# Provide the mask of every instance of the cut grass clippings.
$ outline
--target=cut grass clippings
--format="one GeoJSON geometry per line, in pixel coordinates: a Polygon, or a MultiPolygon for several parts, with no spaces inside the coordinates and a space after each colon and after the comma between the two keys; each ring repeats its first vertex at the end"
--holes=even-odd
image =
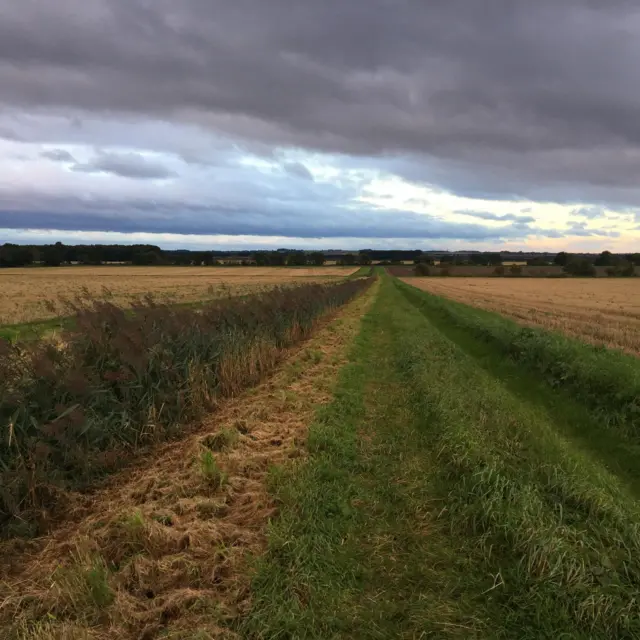
{"type": "Polygon", "coordinates": [[[371,289],[353,301],[284,362],[279,371],[266,382],[225,403],[197,433],[180,442],[164,446],[137,468],[113,477],[110,487],[96,493],[82,514],[47,537],[27,544],[17,540],[0,545],[0,573],[7,577],[0,584],[0,638],[43,640],[47,638],[159,638],[186,639],[235,638],[234,620],[248,609],[250,599],[248,561],[264,549],[266,524],[278,508],[267,490],[267,482],[279,474],[273,466],[300,459],[307,428],[317,406],[330,400],[337,372],[343,365],[364,313],[376,292],[371,289]]]}

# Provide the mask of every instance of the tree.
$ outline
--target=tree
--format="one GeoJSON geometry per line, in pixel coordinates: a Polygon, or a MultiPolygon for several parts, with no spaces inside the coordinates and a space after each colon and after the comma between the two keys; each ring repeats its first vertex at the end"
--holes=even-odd
{"type": "Polygon", "coordinates": [[[212,252],[208,252],[204,251],[206,252],[201,252],[197,255],[197,259],[199,263],[205,266],[212,266],[214,262],[214,257],[212,252]]]}
{"type": "Polygon", "coordinates": [[[420,262],[415,266],[414,271],[414,272],[416,276],[427,276],[431,275],[431,271],[429,267],[426,263],[422,262],[420,262]]]}
{"type": "Polygon", "coordinates": [[[575,257],[567,263],[567,264],[564,268],[565,272],[574,276],[591,277],[595,277],[597,273],[594,265],[586,258],[575,257]]]}
{"type": "Polygon", "coordinates": [[[521,276],[523,272],[522,266],[517,264],[511,264],[509,268],[509,272],[511,276],[521,276]]]}
{"type": "Polygon", "coordinates": [[[42,251],[42,260],[46,266],[55,267],[59,266],[62,264],[64,256],[63,252],[60,247],[53,245],[44,247],[42,251]]]}
{"type": "Polygon", "coordinates": [[[625,255],[626,260],[627,260],[636,266],[640,266],[640,253],[634,253],[626,256],[625,255]]]}
{"type": "Polygon", "coordinates": [[[506,271],[505,267],[502,265],[497,265],[494,270],[494,274],[498,276],[504,276],[506,271]]]}
{"type": "Polygon", "coordinates": [[[287,266],[305,266],[307,263],[307,257],[303,251],[295,251],[287,254],[286,262],[287,266]]]}
{"type": "Polygon", "coordinates": [[[153,251],[142,251],[134,254],[132,262],[134,265],[145,266],[155,265],[161,263],[161,256],[157,252],[153,251]]]}
{"type": "Polygon", "coordinates": [[[527,266],[535,266],[539,267],[543,266],[547,266],[549,265],[548,261],[541,257],[537,257],[527,260],[527,266]]]}
{"type": "Polygon", "coordinates": [[[325,261],[326,261],[325,256],[322,252],[314,252],[309,255],[309,260],[312,264],[316,266],[320,266],[324,265],[325,261]]]}
{"type": "Polygon", "coordinates": [[[33,251],[28,247],[11,244],[5,244],[0,247],[0,267],[18,267],[30,265],[33,261],[33,251]]]}
{"type": "Polygon", "coordinates": [[[356,257],[352,254],[345,254],[340,258],[339,258],[337,262],[339,265],[352,266],[357,264],[357,262],[356,257]]]}
{"type": "Polygon", "coordinates": [[[564,252],[560,252],[555,256],[554,260],[554,264],[559,266],[566,267],[572,258],[571,254],[564,252]]]}
{"type": "Polygon", "coordinates": [[[596,266],[602,266],[609,267],[614,266],[618,263],[619,259],[613,254],[609,251],[605,250],[595,259],[594,264],[596,266]]]}
{"type": "Polygon", "coordinates": [[[372,259],[370,251],[366,251],[362,250],[364,251],[360,251],[358,261],[360,265],[371,265],[372,263],[372,259]]]}

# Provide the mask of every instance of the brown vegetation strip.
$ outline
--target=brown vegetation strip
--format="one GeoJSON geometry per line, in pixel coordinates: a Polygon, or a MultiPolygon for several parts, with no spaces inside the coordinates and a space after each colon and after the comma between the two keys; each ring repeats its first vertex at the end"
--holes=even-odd
{"type": "Polygon", "coordinates": [[[297,268],[277,267],[159,267],[111,266],[87,267],[73,267],[5,269],[0,270],[0,325],[35,321],[55,317],[64,312],[64,305],[60,303],[60,298],[73,298],[85,291],[91,296],[100,296],[106,291],[111,293],[113,301],[119,304],[131,303],[140,297],[149,294],[169,302],[188,302],[230,295],[242,295],[278,285],[300,282],[322,282],[350,275],[358,268],[337,266],[297,268]]]}
{"type": "Polygon", "coordinates": [[[0,573],[6,577],[0,585],[0,638],[31,640],[60,639],[154,638],[193,639],[235,637],[227,624],[249,605],[249,556],[259,554],[265,546],[265,525],[276,509],[265,485],[270,468],[302,455],[301,444],[318,405],[329,401],[338,370],[345,363],[351,343],[359,329],[361,318],[377,291],[377,284],[351,303],[290,357],[271,380],[228,402],[193,435],[183,441],[159,448],[139,469],[115,477],[109,488],[95,494],[87,513],[43,539],[29,543],[14,540],[0,545],[0,573]]]}
{"type": "Polygon", "coordinates": [[[429,278],[401,278],[406,282],[421,289],[471,305],[500,313],[523,324],[560,332],[594,344],[602,344],[640,356],[640,285],[637,279],[542,279],[538,280],[518,278],[507,279],[495,278],[429,278]]]}

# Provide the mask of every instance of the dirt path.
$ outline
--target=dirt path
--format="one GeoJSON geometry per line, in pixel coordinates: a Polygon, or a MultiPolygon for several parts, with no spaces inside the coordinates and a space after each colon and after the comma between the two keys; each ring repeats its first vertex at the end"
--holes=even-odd
{"type": "Polygon", "coordinates": [[[0,638],[23,639],[184,638],[234,638],[228,623],[247,609],[249,602],[249,558],[264,550],[266,525],[276,508],[266,488],[273,466],[302,455],[301,445],[318,406],[329,401],[338,370],[347,360],[350,345],[359,330],[361,318],[376,295],[377,285],[351,303],[292,355],[270,380],[227,403],[192,436],[154,451],[153,456],[94,496],[91,506],[84,518],[62,527],[38,543],[36,551],[19,550],[15,542],[0,546],[6,578],[0,585],[0,638]]]}

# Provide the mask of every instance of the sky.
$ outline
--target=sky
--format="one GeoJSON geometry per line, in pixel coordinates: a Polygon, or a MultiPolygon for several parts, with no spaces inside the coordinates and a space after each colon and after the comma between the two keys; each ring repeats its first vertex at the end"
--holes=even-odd
{"type": "Polygon", "coordinates": [[[0,3],[0,242],[151,243],[167,248],[228,249],[275,248],[369,248],[638,251],[640,238],[640,6],[631,0],[321,0],[25,0],[0,3]]]}

